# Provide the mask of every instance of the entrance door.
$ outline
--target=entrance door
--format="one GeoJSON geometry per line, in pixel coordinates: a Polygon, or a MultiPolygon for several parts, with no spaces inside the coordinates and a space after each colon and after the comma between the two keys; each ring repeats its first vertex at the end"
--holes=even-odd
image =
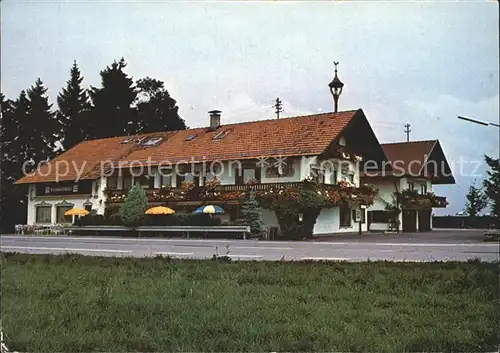
{"type": "Polygon", "coordinates": [[[430,222],[431,214],[431,210],[419,210],[418,217],[419,231],[430,231],[431,229],[430,222]]]}
{"type": "Polygon", "coordinates": [[[402,219],[402,228],[403,232],[416,232],[416,226],[417,214],[416,210],[403,210],[402,219]]]}

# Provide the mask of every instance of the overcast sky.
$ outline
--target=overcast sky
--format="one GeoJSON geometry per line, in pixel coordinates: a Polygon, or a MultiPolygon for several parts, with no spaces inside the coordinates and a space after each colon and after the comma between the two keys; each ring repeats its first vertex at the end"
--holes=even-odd
{"type": "Polygon", "coordinates": [[[464,122],[457,119],[458,114],[494,122],[499,120],[499,96],[498,5],[497,1],[477,2],[255,2],[127,2],[107,1],[25,2],[18,0],[2,0],[1,5],[1,91],[12,99],[40,77],[47,87],[52,103],[67,79],[72,61],[76,59],[84,77],[85,86],[100,84],[99,71],[122,55],[128,63],[126,71],[136,79],[148,76],[163,80],[172,97],[177,100],[181,115],[190,127],[208,125],[207,110],[222,109],[222,123],[271,118],[273,114],[272,101],[279,96],[284,103],[285,116],[332,111],[332,100],[327,85],[332,79],[333,61],[339,61],[339,76],[345,84],[339,105],[341,110],[363,108],[380,142],[404,141],[403,125],[408,122],[412,125],[411,140],[439,139],[455,174],[458,184],[435,188],[438,194],[448,196],[451,205],[438,213],[456,213],[464,208],[466,190],[475,178],[478,184],[484,177],[484,164],[471,176],[474,166],[469,162],[460,174],[459,159],[481,162],[484,152],[498,157],[499,129],[464,122]]]}

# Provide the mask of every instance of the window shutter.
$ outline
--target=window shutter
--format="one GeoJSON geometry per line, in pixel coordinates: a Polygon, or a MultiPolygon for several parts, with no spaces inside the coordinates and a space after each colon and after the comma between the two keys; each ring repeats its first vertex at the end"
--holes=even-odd
{"type": "Polygon", "coordinates": [[[260,183],[261,181],[261,172],[262,168],[258,167],[260,168],[255,168],[255,179],[259,181],[260,183]]]}
{"type": "Polygon", "coordinates": [[[243,174],[242,169],[236,169],[235,182],[236,185],[242,185],[243,183],[243,174]]]}

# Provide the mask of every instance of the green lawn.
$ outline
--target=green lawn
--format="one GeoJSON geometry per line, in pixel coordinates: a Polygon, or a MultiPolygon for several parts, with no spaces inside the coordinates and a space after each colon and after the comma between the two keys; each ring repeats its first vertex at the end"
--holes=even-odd
{"type": "Polygon", "coordinates": [[[9,254],[1,258],[2,282],[2,323],[8,347],[12,350],[36,352],[147,351],[358,351],[385,352],[424,351],[492,351],[496,349],[499,314],[497,291],[497,264],[471,263],[330,263],[242,262],[224,263],[192,260],[95,258],[72,255],[62,256],[48,256],[9,254]]]}

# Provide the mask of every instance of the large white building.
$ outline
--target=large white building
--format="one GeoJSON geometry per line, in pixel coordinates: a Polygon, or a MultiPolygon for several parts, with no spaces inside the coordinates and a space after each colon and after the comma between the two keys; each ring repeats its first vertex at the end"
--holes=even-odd
{"type": "MultiPolygon", "coordinates": [[[[417,144],[380,145],[362,109],[337,112],[338,100],[344,84],[336,76],[329,85],[334,101],[334,112],[322,114],[230,124],[224,124],[224,118],[218,110],[209,112],[208,127],[109,138],[82,142],[15,183],[28,185],[28,225],[71,222],[64,214],[67,210],[76,207],[93,210],[98,214],[109,215],[118,210],[131,186],[136,184],[146,189],[150,205],[167,205],[180,213],[189,213],[202,204],[220,204],[226,211],[223,220],[229,222],[241,218],[241,207],[251,183],[261,197],[281,197],[311,186],[310,180],[314,181],[315,191],[327,200],[321,207],[312,231],[314,235],[389,229],[386,207],[395,192],[401,193],[397,207],[403,211],[398,216],[403,231],[427,230],[431,228],[432,207],[444,207],[447,200],[432,195],[432,183],[453,181],[453,177],[443,177],[449,170],[442,150],[438,142],[418,144],[418,153],[413,153],[417,144]],[[417,160],[423,165],[433,160],[443,162],[447,169],[436,168],[422,172],[422,167],[415,172],[411,168],[417,160]],[[399,158],[405,159],[403,173],[396,174],[399,158]],[[366,183],[372,183],[380,193],[374,198],[375,190],[366,183]],[[406,188],[421,190],[418,195],[406,188]]],[[[263,221],[267,227],[279,227],[275,212],[268,208],[264,210],[263,221]]]]}
{"type": "MultiPolygon", "coordinates": [[[[134,184],[139,184],[146,189],[151,205],[167,204],[178,212],[190,212],[194,207],[207,202],[223,204],[227,212],[226,219],[230,221],[240,217],[241,192],[252,179],[258,190],[277,190],[283,187],[299,186],[303,181],[311,176],[332,192],[340,188],[339,181],[352,186],[347,188],[353,192],[360,192],[360,159],[373,160],[380,164],[387,159],[362,110],[351,111],[223,125],[220,112],[210,112],[210,127],[124,137],[85,141],[57,157],[31,175],[24,176],[17,184],[28,184],[28,224],[69,222],[63,213],[73,207],[85,207],[103,215],[107,208],[115,208],[120,206],[128,189],[134,184]],[[219,196],[208,199],[205,191],[215,177],[220,181],[217,191],[219,196]],[[187,191],[181,187],[183,181],[190,181],[195,188],[187,191]]],[[[364,205],[340,204],[334,207],[322,209],[314,229],[315,234],[359,231],[359,222],[362,222],[362,230],[367,230],[364,205]]],[[[264,223],[269,226],[278,226],[274,212],[266,210],[264,214],[264,223]]]]}

